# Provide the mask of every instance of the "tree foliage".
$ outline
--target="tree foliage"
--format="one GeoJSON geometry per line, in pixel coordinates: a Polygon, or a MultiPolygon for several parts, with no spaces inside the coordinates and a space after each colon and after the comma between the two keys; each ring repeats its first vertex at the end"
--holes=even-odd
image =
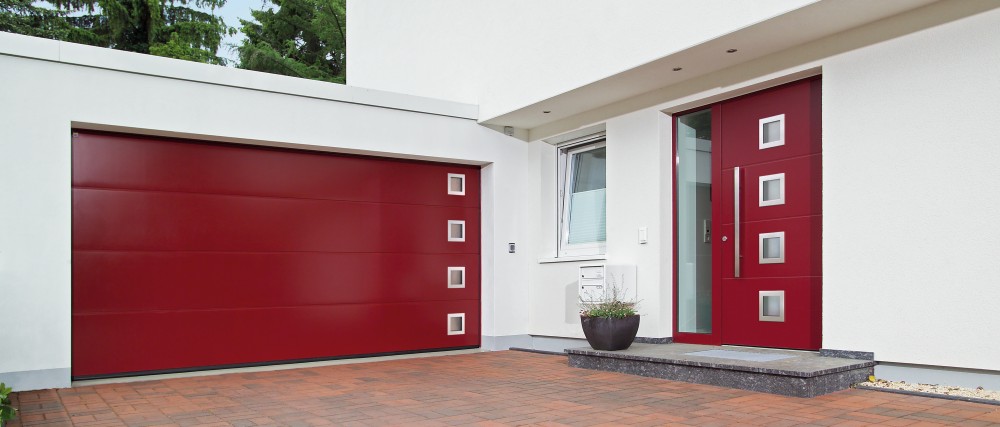
{"type": "Polygon", "coordinates": [[[0,424],[4,424],[4,422],[14,419],[19,411],[14,407],[11,404],[10,394],[12,393],[12,388],[0,381],[0,424]]]}
{"type": "MultiPolygon", "coordinates": [[[[227,26],[221,18],[211,12],[225,4],[227,0],[48,0],[55,8],[39,6],[39,0],[0,0],[0,31],[4,31],[199,62],[226,65],[226,60],[216,55],[225,34],[236,34],[236,29],[227,26]]],[[[344,84],[346,73],[346,0],[266,0],[267,9],[251,11],[254,21],[241,20],[241,30],[246,37],[240,45],[231,47],[238,52],[239,68],[344,84]]]]}
{"type": "Polygon", "coordinates": [[[94,45],[99,43],[100,37],[91,30],[73,25],[67,17],[67,12],[62,10],[55,10],[34,5],[32,0],[0,0],[0,31],[22,34],[32,36],[94,45]]]}
{"type": "Polygon", "coordinates": [[[279,9],[270,8],[251,12],[256,22],[241,20],[242,30],[246,38],[238,48],[240,68],[332,82],[344,83],[346,74],[346,11],[345,0],[268,0],[279,9]]]}
{"type": "Polygon", "coordinates": [[[215,55],[223,36],[234,31],[223,23],[223,19],[208,12],[224,5],[226,0],[54,0],[55,11],[34,5],[32,0],[0,0],[0,30],[129,51],[224,65],[225,60],[215,55]]]}

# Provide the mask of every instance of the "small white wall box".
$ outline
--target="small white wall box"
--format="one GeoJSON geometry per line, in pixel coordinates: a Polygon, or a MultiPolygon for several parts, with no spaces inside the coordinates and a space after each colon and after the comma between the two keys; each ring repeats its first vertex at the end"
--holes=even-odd
{"type": "Polygon", "coordinates": [[[629,265],[586,264],[579,267],[578,284],[579,295],[582,301],[596,301],[605,297],[613,283],[619,289],[619,298],[626,300],[638,300],[636,281],[636,265],[629,265]]]}

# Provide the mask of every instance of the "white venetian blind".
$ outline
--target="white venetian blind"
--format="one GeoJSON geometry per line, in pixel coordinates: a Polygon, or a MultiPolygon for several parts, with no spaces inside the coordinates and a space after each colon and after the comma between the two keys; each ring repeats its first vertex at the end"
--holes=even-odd
{"type": "Polygon", "coordinates": [[[571,190],[568,214],[568,244],[594,243],[606,241],[606,147],[602,147],[582,152],[573,155],[572,162],[573,166],[570,186],[571,190]]]}
{"type": "Polygon", "coordinates": [[[595,190],[587,191],[571,194],[568,244],[588,243],[606,241],[606,208],[605,199],[606,189],[602,188],[595,190]]]}

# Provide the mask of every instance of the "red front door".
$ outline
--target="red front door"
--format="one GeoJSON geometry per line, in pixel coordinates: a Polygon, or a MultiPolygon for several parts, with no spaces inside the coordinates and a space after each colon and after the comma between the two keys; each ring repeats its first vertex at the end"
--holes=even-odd
{"type": "Polygon", "coordinates": [[[679,163],[678,186],[708,187],[703,195],[678,188],[678,259],[677,340],[682,341],[816,350],[821,347],[821,248],[822,226],[821,188],[821,80],[816,77],[736,98],[678,117],[678,158],[689,157],[687,171],[679,163]],[[693,141],[697,147],[694,156],[684,150],[693,141]],[[693,236],[696,240],[694,246],[681,240],[693,236]],[[704,160],[711,156],[710,173],[704,160]],[[690,210],[691,204],[703,206],[690,210]],[[697,155],[703,156],[698,166],[697,155]]]}

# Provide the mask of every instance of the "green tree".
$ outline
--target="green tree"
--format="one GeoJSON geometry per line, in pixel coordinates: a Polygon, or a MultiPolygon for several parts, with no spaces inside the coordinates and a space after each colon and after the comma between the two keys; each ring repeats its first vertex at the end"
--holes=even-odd
{"type": "Polygon", "coordinates": [[[91,30],[73,25],[67,17],[67,12],[62,10],[55,10],[34,5],[32,0],[0,0],[0,31],[15,33],[38,37],[61,40],[94,45],[99,44],[101,38],[91,30]]]}
{"type": "Polygon", "coordinates": [[[242,30],[246,37],[238,48],[240,68],[278,74],[341,83],[345,83],[346,69],[346,11],[345,0],[268,0],[279,9],[270,8],[251,12],[256,22],[241,20],[242,30]]]}
{"type": "Polygon", "coordinates": [[[0,425],[4,424],[7,421],[14,419],[19,411],[11,405],[11,400],[9,396],[12,392],[12,388],[5,385],[4,383],[0,382],[0,425]]]}
{"type": "Polygon", "coordinates": [[[0,0],[0,30],[142,53],[223,65],[226,60],[215,55],[225,34],[233,34],[235,30],[225,25],[221,17],[215,16],[211,11],[225,4],[226,0],[56,0],[51,3],[58,9],[54,11],[33,5],[32,0],[0,0]]]}

